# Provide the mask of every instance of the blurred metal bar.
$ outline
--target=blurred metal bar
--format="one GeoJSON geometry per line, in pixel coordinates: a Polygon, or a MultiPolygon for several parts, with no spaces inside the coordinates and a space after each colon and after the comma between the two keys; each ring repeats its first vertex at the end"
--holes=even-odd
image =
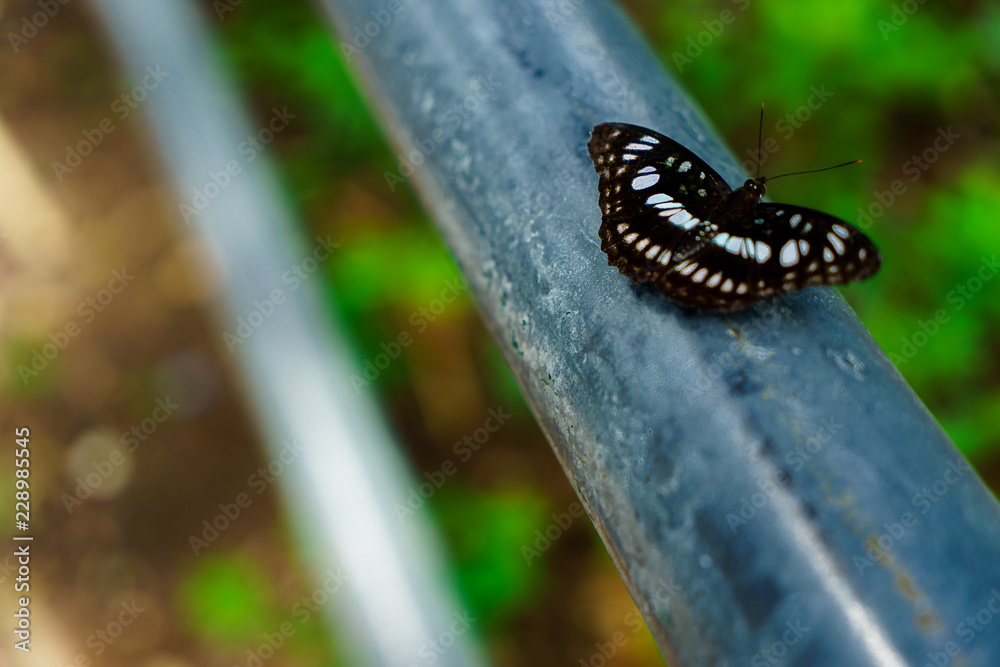
{"type": "Polygon", "coordinates": [[[341,569],[347,579],[332,597],[339,613],[341,639],[355,654],[356,664],[391,665],[422,664],[432,653],[438,665],[475,665],[483,663],[467,626],[454,633],[455,615],[465,613],[452,594],[432,528],[418,515],[401,524],[388,499],[414,485],[382,417],[365,395],[358,395],[348,380],[355,367],[322,307],[312,281],[294,290],[282,281],[282,275],[311,255],[299,235],[304,226],[295,222],[262,154],[250,161],[238,148],[261,130],[248,119],[227,78],[215,63],[203,19],[190,1],[93,0],[131,75],[140,81],[150,67],[167,73],[161,86],[144,104],[178,193],[177,205],[193,206],[196,188],[210,200],[199,213],[186,212],[192,231],[213,249],[223,284],[225,314],[221,329],[234,334],[242,317],[256,327],[234,351],[246,379],[250,402],[262,425],[271,460],[298,458],[279,479],[302,546],[320,585],[341,569]],[[273,304],[273,314],[258,326],[251,313],[268,310],[257,305],[282,288],[285,300],[273,304]],[[225,174],[232,160],[241,168],[225,174]]]}
{"type": "Polygon", "coordinates": [[[649,288],[638,288],[609,267],[598,243],[597,179],[585,147],[596,123],[615,121],[643,124],[682,141],[737,185],[745,177],[685,93],[672,81],[617,8],[601,0],[323,0],[339,30],[338,47],[356,66],[398,149],[399,167],[385,176],[389,188],[410,179],[434,215],[474,289],[488,323],[668,660],[675,665],[899,665],[948,660],[959,650],[965,665],[995,665],[1000,651],[1000,620],[976,632],[967,621],[1000,600],[1000,508],[836,292],[814,288],[729,316],[684,312],[649,288]]]}

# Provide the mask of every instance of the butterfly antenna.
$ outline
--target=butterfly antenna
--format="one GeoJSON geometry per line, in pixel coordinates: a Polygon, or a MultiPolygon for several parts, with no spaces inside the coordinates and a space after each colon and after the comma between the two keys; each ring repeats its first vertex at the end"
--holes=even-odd
{"type": "Polygon", "coordinates": [[[772,181],[778,178],[787,176],[813,173],[825,171],[862,162],[863,160],[859,159],[820,169],[788,173],[766,178],[767,181],[772,181]]]}
{"type": "Polygon", "coordinates": [[[762,152],[761,150],[762,142],[762,131],[764,111],[764,104],[762,101],[759,127],[758,146],[758,150],[757,163],[755,175],[755,181],[760,175],[760,164],[762,152]]]}

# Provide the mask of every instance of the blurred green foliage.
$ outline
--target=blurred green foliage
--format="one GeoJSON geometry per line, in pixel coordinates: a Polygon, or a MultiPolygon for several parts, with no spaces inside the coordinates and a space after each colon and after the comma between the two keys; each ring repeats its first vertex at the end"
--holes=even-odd
{"type": "Polygon", "coordinates": [[[249,651],[266,663],[270,651],[279,649],[293,659],[304,659],[306,664],[329,665],[340,664],[330,652],[326,630],[313,609],[321,608],[327,597],[312,598],[311,602],[283,599],[279,587],[264,565],[242,552],[223,552],[215,555],[207,555],[195,561],[195,566],[183,579],[178,596],[181,617],[187,620],[189,633],[207,644],[238,652],[243,659],[241,664],[253,664],[249,651]]]}
{"type": "MultiPolygon", "coordinates": [[[[862,166],[782,181],[770,189],[772,198],[827,211],[864,226],[883,252],[884,266],[878,277],[844,291],[872,333],[962,450],[981,464],[997,452],[1000,417],[1000,349],[994,332],[1000,322],[999,280],[973,291],[971,281],[1000,247],[1000,171],[997,140],[1000,69],[1000,7],[985,2],[907,3],[917,9],[909,14],[897,3],[856,0],[832,4],[785,0],[691,0],[669,3],[633,0],[625,3],[664,61],[726,137],[741,161],[749,159],[757,140],[757,104],[767,102],[765,136],[775,137],[780,149],[766,157],[763,174],[810,169],[861,157],[862,166]],[[949,128],[960,137],[943,150],[933,149],[936,137],[949,128]],[[933,150],[925,169],[913,165],[933,150]],[[954,297],[966,285],[970,297],[954,297]],[[890,190],[900,180],[902,195],[890,190]]],[[[388,189],[382,173],[397,168],[395,156],[366,106],[326,24],[307,3],[244,3],[220,22],[224,56],[242,80],[262,118],[274,107],[286,106],[300,117],[274,150],[291,197],[319,234],[334,229],[342,251],[326,268],[333,288],[331,305],[352,333],[359,359],[371,359],[458,270],[426,216],[410,193],[388,189]]],[[[491,624],[500,623],[537,594],[545,563],[529,568],[511,566],[510,554],[546,524],[549,501],[541,489],[493,494],[450,485],[432,500],[461,568],[457,576],[474,610],[491,624]]],[[[260,576],[232,564],[206,565],[191,584],[187,599],[202,630],[231,640],[267,624],[261,599],[245,587],[267,584],[260,576]]],[[[524,409],[514,382],[494,347],[484,342],[482,366],[496,395],[524,409]]],[[[408,368],[399,364],[380,378],[384,391],[407,381],[408,368]]],[[[468,294],[445,318],[470,317],[468,294]]]]}
{"type": "Polygon", "coordinates": [[[536,540],[535,530],[543,530],[549,520],[546,504],[534,491],[527,489],[496,494],[484,493],[455,484],[442,487],[435,506],[455,558],[461,565],[457,582],[461,590],[465,591],[471,605],[481,615],[480,622],[489,629],[510,618],[512,612],[529,604],[542,585],[543,567],[527,567],[525,558],[513,558],[523,546],[536,540]]]}
{"type": "Polygon", "coordinates": [[[192,631],[198,636],[227,644],[256,639],[263,633],[269,630],[274,620],[270,615],[270,599],[273,594],[267,575],[259,565],[243,557],[210,557],[197,561],[199,567],[187,577],[180,594],[181,603],[185,608],[184,617],[190,620],[192,631]]]}

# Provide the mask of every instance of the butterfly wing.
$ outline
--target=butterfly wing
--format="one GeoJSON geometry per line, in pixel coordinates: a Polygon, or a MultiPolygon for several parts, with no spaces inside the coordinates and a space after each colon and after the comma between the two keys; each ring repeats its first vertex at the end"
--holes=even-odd
{"type": "Polygon", "coordinates": [[[782,204],[762,203],[757,206],[755,217],[764,219],[764,226],[768,231],[766,240],[774,249],[774,262],[761,272],[761,277],[785,293],[813,285],[832,285],[867,279],[881,267],[881,257],[873,242],[861,231],[839,218],[807,208],[782,204]]]}
{"type": "Polygon", "coordinates": [[[755,207],[752,219],[708,229],[711,237],[687,257],[675,263],[657,279],[657,286],[664,295],[684,305],[706,310],[728,311],[743,307],[765,298],[815,285],[841,284],[869,277],[879,269],[881,260],[877,249],[864,233],[836,217],[806,208],[782,204],[761,203],[755,207]]]}
{"type": "Polygon", "coordinates": [[[611,123],[596,126],[587,147],[599,177],[600,205],[603,217],[600,233],[603,251],[608,255],[609,264],[640,283],[652,280],[666,269],[674,249],[689,231],[708,219],[709,215],[732,190],[707,163],[672,139],[640,126],[611,123]]]}

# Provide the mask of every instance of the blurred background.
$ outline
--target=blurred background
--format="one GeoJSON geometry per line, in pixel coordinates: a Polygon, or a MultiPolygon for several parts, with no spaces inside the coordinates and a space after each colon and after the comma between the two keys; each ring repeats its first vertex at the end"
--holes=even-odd
{"type": "MultiPolygon", "coordinates": [[[[132,86],[86,2],[65,2],[34,32],[26,27],[43,3],[33,0],[0,0],[0,374],[4,438],[24,424],[32,428],[33,604],[41,611],[32,663],[161,666],[244,665],[264,634],[295,616],[297,631],[267,665],[351,665],[316,614],[290,612],[316,588],[303,570],[276,487],[266,482],[231,527],[203,549],[190,542],[222,504],[245,491],[266,461],[229,347],[212,317],[220,283],[185,225],[132,86]],[[71,149],[109,118],[112,126],[76,167],[71,149]],[[117,638],[108,634],[125,600],[142,610],[117,638]],[[47,344],[59,352],[38,358],[47,344]],[[80,484],[96,472],[100,483],[80,484]]],[[[664,3],[628,0],[623,4],[672,72],[749,168],[756,160],[758,104],[765,101],[763,173],[774,175],[862,158],[862,165],[778,182],[768,196],[836,214],[868,231],[883,252],[884,268],[874,279],[843,291],[863,322],[991,489],[1000,484],[1000,282],[996,278],[1000,206],[1000,5],[972,0],[950,3],[736,1],[664,3]]],[[[498,665],[588,665],[617,631],[631,638],[601,664],[631,666],[664,664],[647,631],[627,624],[633,603],[589,521],[576,519],[546,553],[527,562],[523,549],[576,499],[465,291],[455,301],[424,317],[419,336],[365,388],[383,406],[416,476],[435,473],[496,412],[508,415],[421,509],[442,529],[453,581],[491,660],[498,665]]],[[[287,200],[306,226],[301,234],[337,245],[307,278],[322,281],[331,317],[347,332],[359,367],[376,357],[460,272],[409,188],[388,186],[384,173],[400,168],[323,16],[306,0],[275,3],[204,0],[201,6],[218,42],[219,54],[261,127],[278,107],[297,115],[264,149],[278,169],[287,200]]],[[[14,557],[0,551],[0,599],[12,606],[14,557]]],[[[0,456],[3,489],[13,489],[13,455],[0,456]]],[[[3,502],[4,532],[14,523],[13,503],[3,502]]],[[[14,653],[6,641],[0,654],[14,664],[14,653]]]]}

